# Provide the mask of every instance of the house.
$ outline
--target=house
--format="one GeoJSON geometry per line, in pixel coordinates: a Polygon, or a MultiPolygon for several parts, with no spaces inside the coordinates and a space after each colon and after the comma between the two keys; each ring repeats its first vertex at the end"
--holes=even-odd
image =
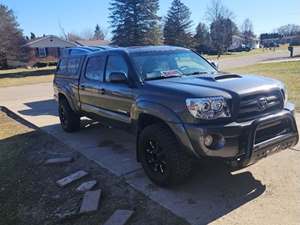
{"type": "Polygon", "coordinates": [[[110,43],[109,41],[103,40],[77,40],[73,42],[65,40],[56,36],[52,35],[49,35],[30,41],[23,47],[27,47],[31,49],[30,58],[30,63],[28,64],[34,64],[35,62],[42,61],[55,61],[59,58],[62,53],[64,48],[74,47],[81,46],[89,46],[93,47],[98,46],[109,45],[110,43]]]}
{"type": "Polygon", "coordinates": [[[73,47],[77,46],[75,43],[67,41],[63,39],[53,35],[46,35],[48,36],[41,37],[27,43],[25,46],[31,49],[30,63],[33,63],[39,61],[56,61],[60,55],[63,48],[73,47]]]}
{"type": "Polygon", "coordinates": [[[239,35],[233,35],[232,38],[232,43],[228,50],[232,50],[237,49],[243,46],[250,48],[250,49],[254,49],[259,48],[260,44],[260,40],[254,37],[249,40],[247,45],[245,45],[245,41],[244,37],[243,37],[239,35]]]}
{"type": "Polygon", "coordinates": [[[74,41],[75,44],[79,46],[88,46],[92,47],[101,46],[109,45],[110,43],[110,41],[98,39],[94,40],[78,40],[74,41]]]}
{"type": "Polygon", "coordinates": [[[228,50],[233,50],[241,47],[244,43],[244,38],[240,37],[242,36],[237,35],[233,35],[232,38],[232,43],[230,47],[229,46],[228,50]]]}

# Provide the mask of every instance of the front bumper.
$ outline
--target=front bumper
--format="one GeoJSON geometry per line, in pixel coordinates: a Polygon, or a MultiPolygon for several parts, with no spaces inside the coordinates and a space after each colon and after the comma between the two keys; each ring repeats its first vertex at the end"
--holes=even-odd
{"type": "Polygon", "coordinates": [[[225,125],[207,126],[184,124],[184,128],[187,134],[188,138],[184,138],[180,137],[181,141],[185,147],[189,148],[198,158],[209,157],[221,158],[244,165],[249,165],[271,154],[291,147],[297,144],[299,137],[295,119],[294,116],[294,106],[290,103],[285,109],[274,114],[268,115],[252,120],[244,122],[235,122],[225,125]],[[210,149],[205,146],[201,138],[208,134],[217,134],[224,137],[225,145],[219,149],[210,149]],[[280,125],[278,124],[285,124],[286,127],[280,132],[275,131],[275,127],[280,125]]]}

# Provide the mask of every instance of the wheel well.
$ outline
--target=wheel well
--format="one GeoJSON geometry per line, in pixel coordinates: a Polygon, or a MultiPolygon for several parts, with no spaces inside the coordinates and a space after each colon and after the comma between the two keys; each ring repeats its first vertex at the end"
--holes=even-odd
{"type": "Polygon", "coordinates": [[[138,123],[138,132],[142,131],[144,128],[150,125],[157,123],[161,123],[166,125],[166,123],[161,119],[157,117],[147,114],[142,114],[139,116],[138,123]]]}
{"type": "Polygon", "coordinates": [[[58,97],[59,102],[64,99],[65,100],[67,100],[66,96],[64,94],[60,93],[59,92],[58,97]]]}
{"type": "Polygon", "coordinates": [[[137,129],[136,148],[136,155],[138,163],[140,161],[139,150],[138,152],[139,135],[142,130],[146,127],[150,125],[159,123],[164,125],[169,128],[169,127],[166,123],[166,122],[159,118],[155,116],[147,114],[142,114],[139,116],[137,129]]]}

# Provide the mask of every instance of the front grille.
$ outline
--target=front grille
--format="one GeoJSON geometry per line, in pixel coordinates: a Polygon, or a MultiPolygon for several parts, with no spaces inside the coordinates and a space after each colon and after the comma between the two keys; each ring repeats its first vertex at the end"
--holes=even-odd
{"type": "Polygon", "coordinates": [[[287,134],[291,132],[292,132],[292,128],[291,121],[288,119],[283,119],[283,120],[272,122],[264,123],[257,127],[255,137],[255,144],[258,144],[273,138],[282,135],[287,134]]]}
{"type": "Polygon", "coordinates": [[[243,97],[241,100],[238,115],[238,119],[240,120],[253,118],[258,116],[264,114],[279,110],[283,108],[283,99],[282,95],[280,91],[272,92],[263,94],[259,94],[243,97]]]}

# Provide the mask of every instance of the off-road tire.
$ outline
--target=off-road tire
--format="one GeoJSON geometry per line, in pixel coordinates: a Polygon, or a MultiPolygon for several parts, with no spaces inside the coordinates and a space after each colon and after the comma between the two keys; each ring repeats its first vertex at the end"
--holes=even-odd
{"type": "Polygon", "coordinates": [[[70,106],[67,100],[63,98],[59,102],[59,109],[58,107],[60,122],[62,127],[64,131],[69,132],[74,132],[80,129],[80,116],[73,111],[70,106]]]}
{"type": "Polygon", "coordinates": [[[158,123],[148,126],[142,130],[139,136],[138,149],[141,163],[145,172],[150,179],[155,183],[160,186],[170,186],[181,183],[186,180],[189,176],[192,170],[192,158],[184,151],[173,133],[166,125],[158,123]],[[159,145],[165,155],[165,158],[167,163],[165,176],[159,175],[152,170],[150,165],[146,160],[146,155],[147,153],[145,147],[147,146],[146,143],[150,140],[155,140],[159,145]]]}

